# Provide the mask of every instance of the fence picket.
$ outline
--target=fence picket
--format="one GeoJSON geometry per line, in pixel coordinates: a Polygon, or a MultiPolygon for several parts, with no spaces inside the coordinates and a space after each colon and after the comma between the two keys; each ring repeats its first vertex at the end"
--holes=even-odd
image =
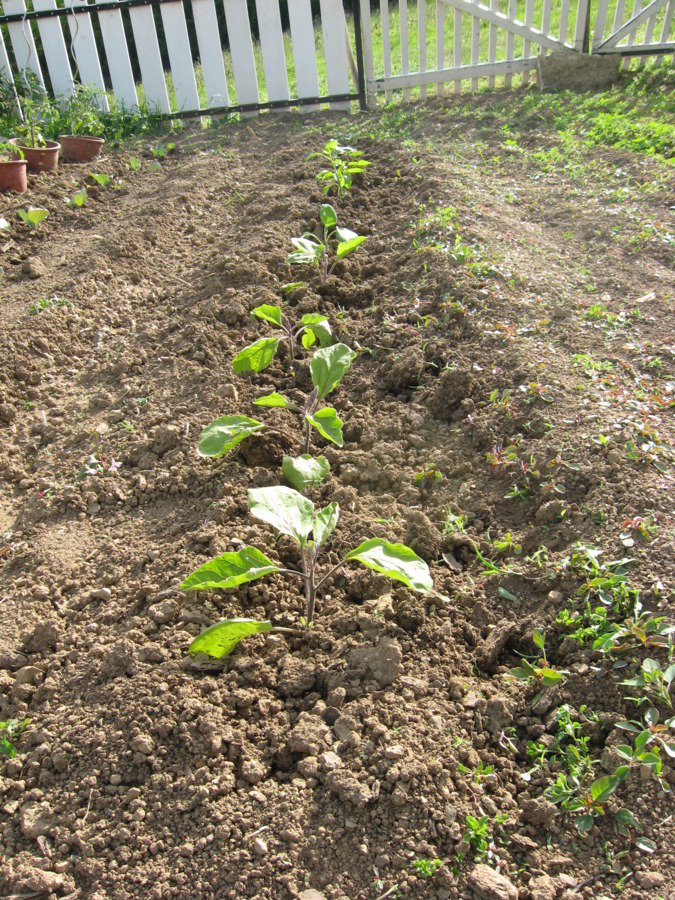
{"type": "MultiPolygon", "coordinates": [[[[27,20],[21,23],[14,22],[7,25],[10,40],[19,74],[24,70],[32,72],[40,85],[44,88],[44,81],[31,26],[31,22],[27,20]]],[[[4,10],[6,14],[23,13],[27,10],[23,0],[4,0],[4,10]]]]}
{"type": "Polygon", "coordinates": [[[135,83],[121,14],[120,10],[101,10],[98,14],[105,51],[112,84],[113,93],[118,103],[126,109],[132,109],[138,105],[135,83]]]}
{"type": "Polygon", "coordinates": [[[609,0],[599,0],[592,43],[594,48],[603,42],[609,5],[609,0]]]}
{"type": "MultiPolygon", "coordinates": [[[[79,78],[84,85],[92,85],[100,91],[105,92],[105,85],[95,39],[93,27],[90,15],[80,14],[67,16],[71,37],[71,51],[74,55],[79,78]]],[[[98,105],[103,111],[108,111],[109,107],[107,96],[103,93],[95,99],[98,105]]],[[[86,0],[68,0],[66,6],[70,8],[86,5],[86,0]]]]}
{"type": "MultiPolygon", "coordinates": [[[[655,13],[647,20],[643,44],[652,44],[654,30],[656,23],[656,19],[657,13],[655,13]]],[[[639,68],[642,69],[646,66],[646,57],[643,57],[639,63],[639,68]]]]}
{"type": "Polygon", "coordinates": [[[192,9],[207,100],[207,106],[224,106],[229,105],[230,101],[224,65],[223,54],[215,6],[213,0],[192,0],[192,9]]]}
{"type": "Polygon", "coordinates": [[[154,20],[152,7],[139,7],[132,7],[129,11],[134,39],[141,71],[141,78],[146,102],[151,109],[155,109],[162,113],[168,113],[170,109],[169,101],[154,20]]]}
{"type": "Polygon", "coordinates": [[[372,89],[371,85],[374,80],[374,65],[372,39],[372,21],[369,0],[360,0],[360,5],[362,28],[363,45],[364,63],[364,71],[366,83],[366,93],[368,106],[373,106],[376,101],[376,96],[372,89]]]}
{"type": "MultiPolygon", "coordinates": [[[[462,65],[462,12],[456,8],[454,10],[453,35],[453,66],[456,68],[462,65]]],[[[455,94],[461,93],[461,79],[454,80],[454,90],[455,94]]]]}
{"type": "MultiPolygon", "coordinates": [[[[489,27],[488,50],[488,58],[491,63],[496,62],[497,38],[497,26],[491,23],[489,27]]],[[[490,0],[490,6],[493,11],[499,11],[499,0],[490,0]]],[[[492,89],[495,87],[495,75],[488,76],[488,87],[492,89]]]]}
{"type": "Polygon", "coordinates": [[[297,88],[298,97],[314,97],[319,95],[319,87],[315,40],[310,0],[292,0],[288,4],[289,19],[297,88]]]}
{"type": "MultiPolygon", "coordinates": [[[[642,10],[642,0],[635,0],[632,13],[631,18],[637,15],[642,10]]],[[[628,47],[632,46],[635,42],[636,29],[628,34],[626,45],[628,47]]],[[[630,69],[631,65],[631,57],[626,57],[623,61],[623,69],[630,69]]]]}
{"type": "MultiPolygon", "coordinates": [[[[400,47],[401,57],[401,74],[409,74],[409,46],[408,23],[408,11],[407,0],[399,0],[400,47]]],[[[403,88],[403,96],[405,100],[410,100],[410,92],[409,88],[403,88]]]]}
{"type": "Polygon", "coordinates": [[[200,106],[184,10],[181,2],[165,3],[160,4],[160,10],[165,36],[177,106],[179,111],[198,111],[200,106]]]}
{"type": "Polygon", "coordinates": [[[256,7],[260,41],[268,100],[289,100],[289,89],[279,5],[277,0],[255,0],[256,7]]]}
{"type": "Polygon", "coordinates": [[[561,0],[561,2],[559,36],[559,42],[566,44],[568,43],[569,6],[570,0],[561,0]]]}
{"type": "MultiPolygon", "coordinates": [[[[66,46],[59,18],[37,20],[38,29],[54,95],[58,97],[67,97],[72,93],[74,85],[66,46]]],[[[34,10],[45,10],[56,9],[56,0],[34,0],[33,5],[34,10]]]]}
{"type": "MultiPolygon", "coordinates": [[[[346,38],[346,27],[342,0],[320,0],[320,5],[328,94],[340,94],[349,93],[349,67],[346,38]]],[[[331,108],[349,110],[350,106],[349,102],[331,104],[331,108]]]]}
{"type": "MultiPolygon", "coordinates": [[[[387,78],[391,77],[391,49],[390,30],[389,9],[388,0],[380,0],[380,13],[382,37],[383,61],[384,77],[387,78]]],[[[385,100],[391,101],[394,93],[390,90],[385,90],[385,100]]]]}
{"type": "Polygon", "coordinates": [[[578,0],[575,26],[574,49],[578,51],[582,51],[585,37],[585,30],[588,7],[589,0],[578,0]]]}
{"type": "MultiPolygon", "coordinates": [[[[663,24],[660,36],[660,43],[665,44],[668,40],[675,10],[675,0],[670,0],[667,7],[663,24]]],[[[665,55],[657,58],[657,64],[663,64],[667,58],[665,55]]]]}
{"type": "MultiPolygon", "coordinates": [[[[471,18],[471,65],[474,66],[478,64],[480,59],[480,21],[477,17],[473,16],[471,18]]],[[[475,92],[478,88],[478,77],[474,76],[471,80],[471,90],[475,92]]]]}
{"type": "MultiPolygon", "coordinates": [[[[533,27],[534,7],[534,0],[526,0],[524,24],[529,28],[533,27]]],[[[531,48],[531,41],[524,37],[523,44],[523,58],[527,58],[530,56],[531,48]]],[[[522,84],[525,85],[529,83],[530,79],[530,74],[527,70],[523,72],[522,79],[522,84]]]]}
{"type": "MultiPolygon", "coordinates": [[[[11,85],[14,86],[14,79],[3,37],[2,30],[0,30],[0,76],[11,85]]],[[[17,100],[14,105],[18,114],[21,115],[21,110],[17,100]]]]}
{"type": "MultiPolygon", "coordinates": [[[[444,44],[445,32],[445,4],[440,0],[436,0],[436,63],[437,69],[441,70],[445,68],[445,48],[444,44]]],[[[442,96],[444,92],[444,86],[443,82],[439,82],[437,86],[437,95],[442,96]]]]}
{"type": "MultiPolygon", "coordinates": [[[[426,0],[418,0],[418,50],[419,56],[418,69],[420,73],[426,72],[427,68],[427,45],[426,22],[426,0]]],[[[427,95],[427,86],[424,84],[420,86],[420,99],[426,99],[427,95]]]]}
{"type": "MultiPolygon", "coordinates": [[[[506,61],[509,62],[513,60],[514,56],[514,43],[515,37],[513,32],[508,31],[506,38],[506,61]]],[[[514,19],[517,13],[517,0],[509,0],[508,11],[509,18],[514,19]]],[[[505,76],[505,88],[510,90],[512,86],[512,74],[508,71],[505,76]]]]}
{"type": "Polygon", "coordinates": [[[247,104],[259,102],[259,94],[251,32],[246,0],[224,0],[225,15],[228,35],[232,58],[232,63],[238,104],[247,104]]]}

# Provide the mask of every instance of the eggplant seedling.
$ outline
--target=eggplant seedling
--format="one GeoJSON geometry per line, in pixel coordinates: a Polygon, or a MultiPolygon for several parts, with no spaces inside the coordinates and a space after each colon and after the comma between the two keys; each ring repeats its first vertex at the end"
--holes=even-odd
{"type": "Polygon", "coordinates": [[[18,209],[18,215],[26,226],[34,230],[39,230],[42,224],[49,215],[49,211],[45,209],[29,206],[26,210],[22,209],[18,209]]]}
{"type": "MultiPolygon", "coordinates": [[[[254,401],[255,405],[274,408],[285,408],[304,417],[305,438],[304,453],[309,454],[312,428],[316,429],[323,438],[339,446],[343,446],[342,423],[333,407],[320,405],[322,400],[338,385],[348,370],[356,354],[344,344],[336,344],[316,351],[310,363],[311,376],[314,387],[302,407],[276,392],[261,397],[254,401]]],[[[201,433],[198,445],[198,455],[206,457],[217,458],[231,451],[243,440],[266,427],[263,422],[241,415],[227,415],[212,421],[201,433]]]]}
{"type": "MultiPolygon", "coordinates": [[[[338,522],[339,506],[333,501],[317,513],[312,502],[294,489],[282,486],[272,486],[248,490],[249,510],[254,517],[270,525],[281,535],[287,535],[297,543],[301,556],[301,569],[284,568],[276,564],[257,548],[246,546],[235,552],[227,552],[203,565],[184,580],[182,590],[228,590],[272,573],[288,574],[300,580],[303,587],[305,610],[299,622],[304,629],[312,628],[318,593],[332,576],[351,563],[359,563],[418,592],[427,593],[434,589],[428,565],[407,546],[378,538],[367,540],[349,552],[335,565],[320,573],[318,567],[320,551],[333,532],[338,522]]],[[[228,619],[219,622],[204,631],[190,644],[189,651],[193,653],[201,652],[220,659],[230,652],[242,639],[250,634],[290,630],[276,627],[269,621],[246,619],[228,619]]]]}
{"type": "Polygon", "coordinates": [[[333,139],[325,144],[323,150],[311,154],[307,159],[319,158],[326,161],[329,167],[320,171],[316,177],[318,182],[323,183],[322,194],[327,195],[335,187],[338,196],[342,196],[345,192],[351,189],[354,176],[362,175],[371,163],[363,158],[363,153],[352,147],[340,145],[337,140],[333,139]]]}
{"type": "Polygon", "coordinates": [[[308,349],[318,343],[321,347],[329,346],[333,341],[330,324],[326,316],[320,313],[307,313],[296,323],[291,322],[278,305],[263,304],[251,310],[251,316],[272,325],[281,332],[280,336],[262,338],[241,350],[233,360],[234,371],[238,374],[249,371],[260,372],[267,368],[275,357],[280,343],[287,340],[291,363],[295,358],[295,348],[299,338],[304,348],[308,349]]]}
{"type": "Polygon", "coordinates": [[[321,282],[325,282],[334,269],[338,262],[350,255],[367,239],[348,229],[338,227],[337,213],[330,204],[322,204],[320,211],[320,219],[323,226],[323,239],[309,232],[305,232],[300,238],[293,238],[291,242],[296,249],[285,258],[287,264],[308,265],[318,268],[321,282]],[[329,256],[335,244],[335,257],[329,267],[329,256]]]}

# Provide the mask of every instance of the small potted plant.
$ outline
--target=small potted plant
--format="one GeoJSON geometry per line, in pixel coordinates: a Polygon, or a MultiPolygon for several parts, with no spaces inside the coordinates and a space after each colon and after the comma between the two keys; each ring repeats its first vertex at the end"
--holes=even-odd
{"type": "Polygon", "coordinates": [[[18,159],[14,158],[14,148],[6,141],[0,139],[0,190],[5,191],[12,191],[18,193],[24,193],[27,189],[27,176],[26,171],[27,165],[26,160],[22,157],[18,159]]]}
{"type": "Polygon", "coordinates": [[[78,86],[67,100],[64,110],[64,116],[71,129],[71,133],[59,135],[64,160],[72,162],[90,162],[99,156],[105,141],[100,135],[103,130],[103,126],[97,108],[97,97],[101,92],[96,89],[83,86],[78,86]]]}
{"type": "Polygon", "coordinates": [[[35,172],[55,171],[57,169],[60,144],[55,141],[45,139],[41,129],[48,124],[55,111],[52,102],[44,92],[30,97],[24,97],[21,101],[23,116],[23,123],[15,128],[19,136],[8,141],[12,148],[12,153],[15,159],[25,159],[28,171],[35,172]]]}

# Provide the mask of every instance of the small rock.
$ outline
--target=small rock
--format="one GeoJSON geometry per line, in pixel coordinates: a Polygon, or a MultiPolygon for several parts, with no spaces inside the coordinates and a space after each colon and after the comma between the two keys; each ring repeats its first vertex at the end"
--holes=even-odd
{"type": "Polygon", "coordinates": [[[98,600],[109,600],[112,595],[111,589],[107,587],[100,588],[94,589],[90,592],[91,599],[98,600]]]}
{"type": "Polygon", "coordinates": [[[51,831],[54,822],[51,807],[45,802],[40,804],[34,803],[29,803],[22,807],[19,812],[20,824],[21,831],[28,839],[35,839],[47,834],[51,831]]]}
{"type": "Polygon", "coordinates": [[[514,885],[503,875],[484,864],[479,864],[472,871],[468,880],[468,885],[478,900],[517,900],[518,892],[514,885]]]}
{"type": "Polygon", "coordinates": [[[327,773],[324,784],[344,802],[349,802],[358,807],[363,807],[373,799],[373,795],[367,784],[359,782],[353,774],[344,770],[338,770],[327,773]]]}
{"type": "Polygon", "coordinates": [[[149,607],[148,612],[149,617],[157,624],[168,624],[177,617],[179,610],[178,602],[168,599],[149,607]]]}
{"type": "Polygon", "coordinates": [[[357,669],[364,668],[382,687],[392,684],[399,675],[402,667],[402,653],[400,645],[396,639],[389,637],[382,637],[374,647],[358,647],[351,651],[350,666],[357,669]]]}
{"type": "Polygon", "coordinates": [[[10,404],[6,403],[0,403],[0,421],[9,424],[15,419],[16,415],[16,411],[10,404]]]}
{"type": "Polygon", "coordinates": [[[521,802],[521,817],[523,821],[531,824],[550,828],[553,823],[556,813],[556,806],[544,798],[540,797],[535,799],[526,799],[521,802]]]}
{"type": "Polygon", "coordinates": [[[326,751],[320,755],[319,762],[322,769],[326,771],[332,771],[342,767],[343,765],[342,761],[338,755],[332,751],[326,751]]]}
{"type": "Polygon", "coordinates": [[[131,747],[134,751],[139,752],[145,755],[151,755],[156,747],[153,739],[150,735],[140,734],[133,738],[130,744],[131,747]]]}
{"type": "Polygon", "coordinates": [[[311,662],[297,659],[293,656],[284,658],[278,682],[278,687],[281,694],[286,697],[297,697],[310,691],[314,686],[317,675],[316,666],[311,662]]]}
{"type": "Polygon", "coordinates": [[[386,747],[384,752],[385,758],[393,760],[397,760],[402,758],[405,756],[406,752],[403,746],[399,745],[391,745],[393,746],[386,747]]]}
{"type": "Polygon", "coordinates": [[[33,279],[37,279],[47,274],[48,271],[45,265],[36,257],[28,257],[23,263],[21,269],[22,273],[33,279]]]}
{"type": "Polygon", "coordinates": [[[43,674],[42,670],[34,666],[25,666],[17,671],[15,678],[15,685],[22,685],[26,684],[33,685],[37,685],[42,680],[43,674]]]}
{"type": "Polygon", "coordinates": [[[253,845],[253,849],[255,853],[261,856],[267,855],[268,851],[268,847],[266,842],[259,837],[255,839],[253,845]]]}
{"type": "Polygon", "coordinates": [[[268,769],[266,765],[259,759],[255,757],[247,757],[242,761],[241,768],[241,777],[250,784],[256,784],[266,777],[268,769]]]}

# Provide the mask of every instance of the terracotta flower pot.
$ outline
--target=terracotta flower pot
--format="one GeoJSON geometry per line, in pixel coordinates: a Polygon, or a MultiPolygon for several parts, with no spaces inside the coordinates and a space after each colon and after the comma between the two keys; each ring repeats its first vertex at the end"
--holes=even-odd
{"type": "Polygon", "coordinates": [[[14,154],[17,159],[22,155],[27,164],[28,171],[37,172],[55,171],[57,169],[60,144],[55,141],[46,141],[45,147],[27,147],[22,145],[19,138],[13,138],[9,142],[15,149],[14,154]]]}
{"type": "Polygon", "coordinates": [[[25,160],[0,160],[0,190],[7,191],[12,191],[18,193],[24,193],[27,189],[27,179],[26,170],[27,164],[25,160]]]}
{"type": "Polygon", "coordinates": [[[59,135],[62,151],[62,158],[67,161],[76,162],[90,162],[99,156],[103,145],[105,142],[103,138],[77,135],[59,135]]]}

